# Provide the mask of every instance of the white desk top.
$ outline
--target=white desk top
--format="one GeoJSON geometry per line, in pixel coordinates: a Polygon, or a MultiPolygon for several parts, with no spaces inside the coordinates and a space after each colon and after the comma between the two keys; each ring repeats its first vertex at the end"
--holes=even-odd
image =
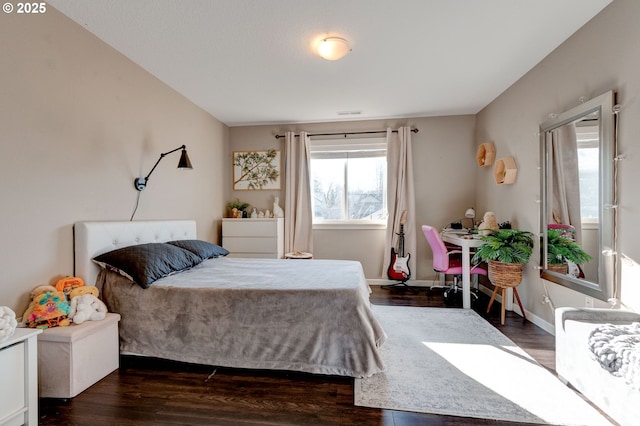
{"type": "Polygon", "coordinates": [[[446,231],[441,234],[443,241],[450,242],[459,245],[466,245],[470,247],[478,247],[483,244],[482,237],[478,234],[463,234],[453,233],[446,231]]]}

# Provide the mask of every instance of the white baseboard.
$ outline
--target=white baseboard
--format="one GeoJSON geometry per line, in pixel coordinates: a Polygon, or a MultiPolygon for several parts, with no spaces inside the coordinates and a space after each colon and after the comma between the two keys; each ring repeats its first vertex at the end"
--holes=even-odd
{"type": "MultiPolygon", "coordinates": [[[[405,283],[409,286],[414,287],[423,287],[427,288],[432,286],[439,285],[439,281],[427,280],[410,280],[405,283]]],[[[395,281],[386,279],[366,279],[369,285],[376,286],[380,286],[391,285],[399,282],[395,281]]]]}
{"type": "Polygon", "coordinates": [[[526,312],[526,316],[529,321],[541,328],[548,333],[555,336],[555,326],[552,324],[544,320],[540,316],[535,315],[527,310],[526,312]]]}

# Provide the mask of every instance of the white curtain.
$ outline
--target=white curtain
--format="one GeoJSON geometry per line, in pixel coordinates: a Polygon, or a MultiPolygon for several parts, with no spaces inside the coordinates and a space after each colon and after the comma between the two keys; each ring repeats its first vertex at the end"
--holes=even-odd
{"type": "Polygon", "coordinates": [[[411,273],[411,279],[415,279],[416,273],[416,245],[414,184],[411,148],[411,127],[401,127],[395,132],[387,128],[387,199],[388,217],[385,242],[385,253],[382,274],[383,278],[387,276],[387,272],[390,262],[390,256],[391,248],[397,248],[400,220],[403,212],[407,210],[407,217],[404,226],[404,246],[405,256],[410,253],[409,266],[411,273]]]}
{"type": "Polygon", "coordinates": [[[310,168],[310,140],[307,132],[300,132],[297,139],[294,132],[285,132],[285,196],[284,219],[285,224],[284,241],[284,247],[285,253],[296,251],[313,253],[312,214],[309,172],[310,168]]]}
{"type": "Polygon", "coordinates": [[[574,124],[568,124],[546,134],[551,147],[550,154],[551,174],[549,177],[552,195],[550,206],[551,210],[547,219],[548,223],[560,223],[574,226],[576,242],[581,242],[581,234],[582,226],[581,222],[579,180],[576,131],[574,124]]]}

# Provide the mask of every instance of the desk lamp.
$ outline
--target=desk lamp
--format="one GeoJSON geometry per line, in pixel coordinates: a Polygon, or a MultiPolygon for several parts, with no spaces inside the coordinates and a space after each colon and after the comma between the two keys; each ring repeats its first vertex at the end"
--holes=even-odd
{"type": "Polygon", "coordinates": [[[468,208],[465,213],[465,217],[471,219],[472,227],[473,230],[475,227],[475,210],[472,208],[468,208]]]}

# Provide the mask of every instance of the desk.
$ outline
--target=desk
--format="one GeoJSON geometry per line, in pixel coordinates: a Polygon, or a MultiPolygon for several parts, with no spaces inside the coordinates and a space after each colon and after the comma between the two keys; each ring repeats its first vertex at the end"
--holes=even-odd
{"type": "Polygon", "coordinates": [[[479,238],[463,238],[463,235],[444,232],[441,235],[441,239],[446,242],[462,247],[462,266],[463,272],[462,276],[463,286],[463,309],[470,309],[471,305],[470,290],[470,273],[471,265],[470,258],[471,256],[470,249],[480,247],[484,242],[479,238]]]}

